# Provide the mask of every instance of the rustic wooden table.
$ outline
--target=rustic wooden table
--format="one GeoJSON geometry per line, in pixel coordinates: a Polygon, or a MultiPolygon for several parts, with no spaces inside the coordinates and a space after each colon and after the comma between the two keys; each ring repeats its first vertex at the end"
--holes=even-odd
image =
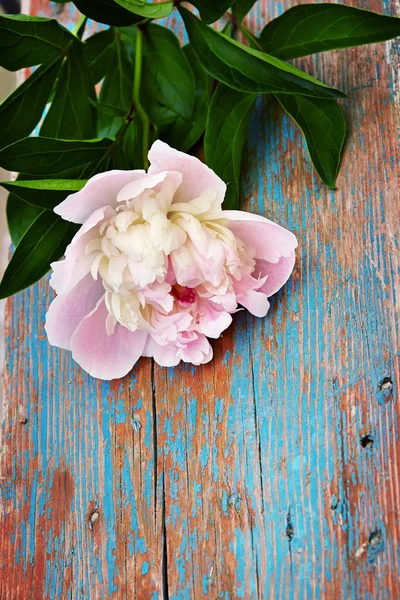
{"type": "MultiPolygon", "coordinates": [[[[393,42],[306,58],[298,63],[318,77],[350,93],[343,105],[351,126],[337,192],[328,191],[314,177],[300,133],[267,98],[260,99],[251,127],[243,190],[244,208],[264,214],[293,230],[301,241],[294,276],[272,304],[270,315],[262,320],[238,313],[233,328],[215,344],[215,361],[204,367],[160,368],[143,358],[130,376],[110,384],[93,380],[72,362],[68,353],[49,347],[43,330],[44,319],[51,295],[47,280],[8,301],[5,392],[6,400],[1,459],[1,600],[189,599],[400,598],[400,525],[399,416],[395,393],[399,388],[400,249],[399,142],[400,100],[399,45],[393,42]]],[[[254,32],[296,0],[259,0],[248,21],[254,32]]],[[[399,0],[347,0],[348,4],[400,16],[399,0]]],[[[44,0],[32,0],[32,14],[50,14],[57,9],[44,0]]],[[[62,18],[75,19],[68,4],[62,18]]]]}

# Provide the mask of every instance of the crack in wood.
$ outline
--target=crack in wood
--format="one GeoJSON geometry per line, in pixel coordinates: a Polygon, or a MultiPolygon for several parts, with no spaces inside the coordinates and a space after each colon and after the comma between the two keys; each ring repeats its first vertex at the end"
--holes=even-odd
{"type": "MultiPolygon", "coordinates": [[[[155,367],[154,359],[152,360],[151,371],[152,405],[152,423],[153,435],[154,483],[154,508],[155,522],[157,525],[157,512],[159,479],[158,466],[158,442],[157,419],[157,403],[156,390],[155,367]]],[[[166,524],[165,481],[165,469],[163,464],[163,469],[161,474],[162,486],[161,511],[162,556],[161,561],[161,575],[163,600],[169,600],[168,567],[168,555],[167,532],[166,524]]]]}
{"type": "Polygon", "coordinates": [[[153,453],[154,467],[153,471],[154,477],[154,508],[155,524],[157,524],[157,499],[158,477],[158,455],[157,432],[157,414],[156,395],[155,372],[154,361],[152,358],[151,369],[151,379],[152,401],[152,421],[153,443],[153,453]]]}
{"type": "Polygon", "coordinates": [[[168,571],[168,555],[167,538],[166,521],[165,498],[165,476],[163,470],[162,481],[162,535],[163,539],[162,558],[162,584],[163,600],[169,600],[169,594],[168,571]]]}

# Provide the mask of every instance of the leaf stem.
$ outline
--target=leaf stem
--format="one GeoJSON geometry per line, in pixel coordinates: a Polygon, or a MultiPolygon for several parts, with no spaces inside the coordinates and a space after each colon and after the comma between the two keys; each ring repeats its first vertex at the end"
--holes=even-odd
{"type": "Polygon", "coordinates": [[[263,48],[256,37],[253,34],[243,23],[239,23],[239,28],[247,40],[251,42],[254,46],[256,48],[260,51],[264,53],[265,52],[263,48]]]}
{"type": "Polygon", "coordinates": [[[81,15],[72,32],[74,35],[80,39],[82,39],[84,31],[86,24],[87,18],[85,15],[81,15]]]}
{"type": "Polygon", "coordinates": [[[143,38],[143,33],[142,29],[139,25],[137,28],[136,41],[135,64],[134,81],[133,98],[136,110],[142,121],[143,125],[143,158],[145,170],[149,166],[147,154],[148,154],[150,124],[146,113],[141,104],[140,97],[140,93],[142,69],[143,38]]]}

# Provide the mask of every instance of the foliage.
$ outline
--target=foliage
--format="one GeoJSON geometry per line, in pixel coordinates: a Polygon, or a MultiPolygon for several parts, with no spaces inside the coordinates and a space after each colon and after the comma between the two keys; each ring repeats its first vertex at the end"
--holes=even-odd
{"type": "Polygon", "coordinates": [[[156,137],[185,152],[195,152],[203,143],[205,160],[227,183],[226,207],[234,208],[238,205],[241,165],[250,119],[258,94],[271,94],[303,131],[314,167],[325,184],[335,189],[346,132],[346,124],[338,100],[346,97],[344,93],[321,82],[285,61],[312,53],[384,41],[400,35],[400,19],[340,4],[316,3],[295,6],[267,23],[258,39],[242,22],[257,0],[190,0],[198,17],[177,0],[154,3],[144,0],[73,0],[83,16],[72,33],[54,20],[22,15],[0,16],[0,65],[9,70],[31,69],[31,74],[0,106],[0,166],[19,173],[17,181],[1,183],[9,192],[7,211],[10,233],[16,249],[0,285],[0,297],[8,296],[33,283],[48,270],[51,262],[62,256],[77,228],[55,215],[52,209],[69,194],[81,188],[90,176],[112,168],[123,169],[146,168],[148,148],[156,137]],[[169,27],[153,22],[180,12],[190,43],[183,47],[169,27]],[[88,38],[83,35],[87,17],[107,26],[88,38]],[[227,17],[227,23],[222,32],[209,24],[227,17]]]}

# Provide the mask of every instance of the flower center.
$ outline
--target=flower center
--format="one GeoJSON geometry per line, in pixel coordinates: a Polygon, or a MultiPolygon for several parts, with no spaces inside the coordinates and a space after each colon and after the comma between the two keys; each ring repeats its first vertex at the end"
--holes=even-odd
{"type": "Polygon", "coordinates": [[[111,334],[117,322],[131,330],[151,330],[158,314],[173,315],[175,311],[185,313],[200,310],[203,297],[222,296],[232,286],[230,277],[240,280],[244,270],[253,271],[254,263],[225,224],[222,215],[220,203],[216,198],[216,191],[210,188],[192,201],[184,203],[172,203],[171,191],[164,189],[147,189],[136,197],[120,201],[111,217],[104,220],[98,229],[97,235],[86,245],[86,254],[91,256],[91,272],[94,279],[101,278],[105,289],[105,300],[109,315],[107,322],[107,331],[111,334]],[[174,277],[169,278],[169,269],[173,270],[174,277]],[[250,265],[246,264],[243,258],[250,258],[250,265]],[[172,281],[178,282],[171,289],[172,281]],[[201,283],[202,289],[196,289],[201,283]]]}
{"type": "Polygon", "coordinates": [[[172,288],[171,293],[174,298],[181,304],[186,305],[190,305],[194,303],[196,299],[196,293],[194,289],[186,286],[182,286],[176,283],[172,288]]]}

